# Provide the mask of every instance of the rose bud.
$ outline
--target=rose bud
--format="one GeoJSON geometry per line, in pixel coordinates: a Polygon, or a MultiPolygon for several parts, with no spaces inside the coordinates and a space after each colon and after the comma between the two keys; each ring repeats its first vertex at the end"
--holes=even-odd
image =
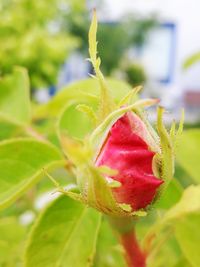
{"type": "Polygon", "coordinates": [[[174,153],[175,141],[182,129],[182,121],[176,133],[174,123],[169,134],[162,123],[163,108],[158,107],[157,134],[146,119],[144,113],[141,112],[141,108],[156,103],[156,100],[138,100],[133,104],[117,109],[108,115],[94,130],[84,141],[71,140],[63,136],[62,139],[62,146],[69,160],[72,162],[74,173],[77,179],[77,183],[80,193],[62,192],[91,206],[106,214],[119,217],[137,215],[142,215],[146,212],[147,208],[151,207],[165,189],[170,181],[173,177],[174,165],[174,153]]]}
{"type": "Polygon", "coordinates": [[[76,178],[79,192],[68,192],[60,189],[60,191],[108,215],[121,217],[137,215],[144,215],[147,209],[152,206],[166,188],[173,177],[174,167],[174,160],[176,141],[182,130],[183,126],[183,117],[177,131],[174,122],[168,134],[162,120],[164,109],[159,106],[157,110],[157,130],[156,132],[148,121],[143,108],[157,104],[158,99],[147,99],[137,100],[138,87],[131,91],[116,103],[108,87],[100,68],[101,61],[97,54],[97,42],[96,38],[97,24],[96,13],[94,13],[89,33],[89,48],[90,60],[94,68],[96,74],[95,78],[99,81],[100,93],[97,97],[99,101],[97,110],[81,102],[77,107],[77,110],[84,113],[89,116],[94,124],[94,129],[86,135],[83,139],[79,141],[64,134],[60,136],[63,149],[72,166],[73,172],[76,178]]]}
{"type": "Polygon", "coordinates": [[[157,177],[155,175],[153,171],[153,159],[157,151],[153,151],[148,142],[149,134],[144,123],[142,121],[135,113],[128,112],[116,121],[110,130],[96,161],[97,166],[105,165],[113,169],[117,170],[117,174],[111,177],[107,177],[109,182],[109,178],[118,181],[121,185],[117,188],[113,188],[113,193],[118,203],[123,203],[130,204],[134,211],[147,207],[153,200],[156,194],[158,188],[164,181],[157,177]]]}

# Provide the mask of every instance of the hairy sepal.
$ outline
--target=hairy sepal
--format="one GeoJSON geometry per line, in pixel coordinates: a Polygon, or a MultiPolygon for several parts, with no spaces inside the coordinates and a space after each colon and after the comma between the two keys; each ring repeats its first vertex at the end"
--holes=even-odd
{"type": "Polygon", "coordinates": [[[98,111],[97,122],[100,123],[104,120],[107,115],[115,109],[115,104],[113,99],[111,95],[105,79],[100,69],[100,67],[101,61],[99,57],[97,57],[97,42],[96,38],[97,32],[97,19],[96,12],[94,9],[91,25],[89,31],[88,40],[89,38],[89,53],[90,57],[89,61],[92,63],[95,73],[100,85],[100,101],[98,111]]]}
{"type": "Polygon", "coordinates": [[[175,122],[173,122],[170,131],[170,133],[168,133],[165,127],[163,122],[163,118],[164,108],[159,106],[157,110],[157,129],[160,140],[160,143],[161,153],[156,156],[154,164],[158,165],[157,169],[159,173],[159,177],[160,177],[164,180],[164,184],[162,185],[160,189],[160,193],[164,191],[167,187],[172,179],[174,174],[174,168],[175,154],[178,138],[179,138],[181,134],[183,129],[184,115],[184,111],[182,111],[182,115],[177,132],[175,122]]]}
{"type": "Polygon", "coordinates": [[[121,184],[114,180],[108,180],[104,177],[116,174],[116,170],[112,170],[112,169],[106,166],[96,167],[93,161],[92,152],[88,143],[87,140],[83,143],[70,139],[66,135],[62,135],[61,140],[62,145],[64,152],[69,160],[71,161],[74,175],[75,175],[80,193],[73,192],[65,190],[56,184],[57,191],[62,193],[72,198],[96,209],[104,213],[112,216],[123,217],[127,217],[135,215],[142,216],[146,215],[142,210],[140,211],[133,212],[131,206],[121,203],[119,205],[113,195],[112,189],[121,186],[121,184]]]}
{"type": "Polygon", "coordinates": [[[108,115],[105,119],[93,132],[90,137],[89,141],[91,145],[91,149],[92,147],[94,152],[95,157],[97,156],[113,124],[122,116],[126,113],[130,111],[138,111],[138,109],[146,107],[153,105],[154,105],[159,101],[156,99],[146,99],[144,100],[139,100],[133,104],[128,106],[117,109],[108,115]]]}
{"type": "MultiPolygon", "coordinates": [[[[83,168],[78,168],[76,173],[78,180],[78,182],[84,202],[103,213],[111,216],[122,217],[128,217],[136,215],[141,216],[145,216],[146,214],[143,210],[134,212],[129,204],[117,203],[113,195],[112,190],[112,185],[107,181],[102,173],[101,168],[95,167],[91,165],[85,165],[81,167],[83,168]]],[[[120,186],[120,184],[117,185],[120,186]]]]}

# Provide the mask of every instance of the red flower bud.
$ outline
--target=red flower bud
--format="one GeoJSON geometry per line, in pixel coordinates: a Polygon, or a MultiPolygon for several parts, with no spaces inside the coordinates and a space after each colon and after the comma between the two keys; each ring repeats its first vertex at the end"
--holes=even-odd
{"type": "Polygon", "coordinates": [[[142,109],[158,103],[158,99],[142,99],[136,101],[135,97],[140,88],[136,87],[116,103],[115,102],[103,76],[100,69],[101,60],[97,56],[97,42],[96,38],[97,24],[96,14],[94,14],[89,33],[89,48],[90,60],[94,68],[100,87],[99,106],[98,104],[97,114],[92,107],[84,104],[78,105],[77,109],[85,113],[91,120],[95,127],[91,133],[86,136],[80,141],[68,138],[65,134],[61,136],[62,145],[66,155],[72,163],[73,167],[73,173],[76,175],[78,188],[80,193],[60,191],[106,214],[119,217],[140,216],[144,216],[147,212],[143,210],[155,200],[157,195],[163,193],[173,177],[174,169],[174,159],[177,140],[181,133],[183,128],[184,113],[177,130],[173,122],[169,134],[163,123],[163,115],[164,109],[158,106],[157,113],[157,133],[150,125],[142,109]],[[162,187],[158,187],[163,183],[162,187]]]}
{"type": "Polygon", "coordinates": [[[115,122],[111,129],[97,158],[96,163],[97,166],[105,165],[112,169],[118,170],[118,173],[112,177],[107,177],[108,182],[110,178],[120,182],[121,186],[112,189],[114,196],[118,203],[130,204],[134,211],[147,207],[152,202],[156,194],[157,188],[164,182],[156,177],[155,176],[152,168],[153,158],[157,151],[151,151],[150,137],[145,125],[141,119],[135,113],[128,112],[115,122]]]}

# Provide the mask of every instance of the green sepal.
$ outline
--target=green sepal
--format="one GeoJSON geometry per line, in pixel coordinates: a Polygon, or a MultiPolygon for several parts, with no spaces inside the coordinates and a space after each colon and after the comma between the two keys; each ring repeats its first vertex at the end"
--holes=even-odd
{"type": "Polygon", "coordinates": [[[185,114],[184,113],[184,109],[182,109],[180,123],[179,121],[179,126],[176,133],[175,146],[175,151],[176,151],[178,144],[179,139],[183,131],[184,122],[184,118],[185,114]]]}
{"type": "Polygon", "coordinates": [[[45,175],[49,178],[56,188],[56,190],[52,193],[61,193],[66,195],[77,201],[84,203],[84,201],[79,191],[77,186],[74,185],[70,190],[67,190],[60,185],[44,168],[44,171],[45,175]],[[77,191],[79,192],[76,192],[77,191]]]}
{"type": "Polygon", "coordinates": [[[100,97],[100,101],[98,111],[98,123],[102,122],[107,115],[114,110],[115,106],[114,100],[111,96],[110,92],[104,77],[100,69],[100,67],[101,61],[99,57],[97,57],[97,42],[96,38],[97,32],[97,19],[96,12],[94,9],[91,25],[89,31],[89,37],[88,35],[89,43],[89,50],[90,58],[89,60],[92,64],[94,68],[95,73],[100,85],[101,92],[100,97]]]}
{"type": "Polygon", "coordinates": [[[117,203],[112,193],[112,189],[109,185],[109,183],[102,174],[98,167],[93,166],[88,164],[83,166],[77,169],[77,173],[76,173],[78,180],[77,180],[84,202],[103,213],[111,216],[122,217],[127,217],[136,215],[141,216],[147,215],[142,211],[138,211],[134,212],[129,204],[121,203],[117,203]]]}
{"type": "Polygon", "coordinates": [[[81,112],[85,113],[90,119],[94,125],[95,127],[97,123],[97,117],[93,109],[89,106],[85,104],[80,104],[78,105],[77,105],[76,109],[81,112]]]}
{"type": "Polygon", "coordinates": [[[158,107],[157,112],[157,128],[160,139],[161,154],[160,155],[160,164],[159,168],[160,176],[164,182],[163,186],[162,184],[162,189],[167,187],[169,183],[173,177],[174,171],[174,153],[173,144],[171,139],[163,123],[163,118],[164,108],[160,107],[158,107]]]}
{"type": "Polygon", "coordinates": [[[59,187],[57,191],[58,192],[63,194],[73,199],[74,200],[75,200],[84,204],[87,204],[81,194],[79,193],[72,192],[71,190],[66,190],[63,188],[59,187]]]}
{"type": "Polygon", "coordinates": [[[170,135],[171,141],[174,147],[175,144],[176,138],[176,122],[173,120],[170,130],[170,135]]]}
{"type": "MultiPolygon", "coordinates": [[[[146,127],[147,131],[149,134],[151,138],[149,138],[148,142],[149,148],[153,151],[157,153],[159,153],[161,152],[160,147],[160,140],[158,134],[152,126],[148,119],[147,120],[148,115],[144,109],[139,108],[135,113],[137,114],[144,123],[146,127]]],[[[160,102],[159,101],[157,98],[156,103],[160,102]]]]}
{"type": "Polygon", "coordinates": [[[182,130],[183,126],[183,117],[180,123],[177,133],[175,124],[173,124],[169,135],[165,128],[162,120],[164,109],[159,106],[157,114],[157,125],[158,135],[147,120],[143,110],[144,108],[158,103],[158,99],[148,99],[135,101],[136,95],[140,89],[140,87],[135,88],[124,97],[120,102],[118,108],[114,103],[103,75],[100,69],[101,60],[97,55],[97,43],[96,39],[97,27],[97,20],[96,13],[94,10],[91,26],[89,32],[89,48],[90,60],[94,68],[96,75],[94,78],[98,80],[100,87],[99,107],[96,116],[92,108],[84,104],[78,105],[77,109],[82,112],[86,113],[92,120],[96,127],[92,134],[84,140],[80,142],[63,135],[60,135],[61,142],[64,152],[73,165],[73,171],[77,179],[77,183],[80,191],[78,194],[60,189],[59,191],[72,197],[73,198],[85,203],[108,215],[117,217],[142,216],[146,215],[146,212],[142,210],[135,212],[132,211],[132,207],[126,203],[118,203],[114,197],[112,188],[121,187],[120,183],[110,178],[114,175],[115,170],[110,169],[104,166],[98,167],[95,166],[96,159],[104,143],[113,124],[122,116],[126,113],[132,111],[141,118],[147,128],[150,137],[149,148],[156,153],[153,162],[153,168],[154,174],[165,182],[159,190],[159,194],[166,188],[173,176],[174,168],[174,158],[176,141],[182,130]]]}
{"type": "Polygon", "coordinates": [[[175,154],[177,143],[177,141],[181,134],[183,129],[184,117],[184,111],[182,111],[182,116],[180,121],[178,130],[176,132],[176,127],[175,122],[173,122],[170,131],[170,133],[168,133],[163,123],[163,118],[164,108],[160,107],[158,107],[157,112],[157,126],[158,134],[160,138],[160,143],[161,153],[157,158],[159,177],[164,180],[164,184],[161,187],[160,191],[165,190],[173,177],[174,171],[174,164],[175,154]]]}
{"type": "Polygon", "coordinates": [[[138,109],[150,106],[156,104],[158,100],[156,99],[147,99],[143,100],[139,100],[133,104],[125,107],[119,108],[114,111],[108,115],[105,119],[93,132],[90,137],[89,141],[91,145],[91,148],[96,152],[95,157],[98,155],[99,151],[103,144],[113,124],[122,116],[126,113],[130,111],[137,111],[138,109]]]}
{"type": "Polygon", "coordinates": [[[123,97],[120,102],[119,101],[118,107],[121,107],[125,105],[129,105],[133,103],[137,100],[137,96],[138,92],[142,89],[142,86],[138,86],[134,88],[123,97]]]}
{"type": "Polygon", "coordinates": [[[107,182],[105,178],[96,167],[88,165],[86,165],[77,170],[77,174],[78,182],[82,195],[88,205],[93,207],[102,212],[109,215],[118,216],[130,216],[130,212],[126,212],[118,206],[118,205],[107,182]]]}
{"type": "Polygon", "coordinates": [[[118,174],[118,170],[111,169],[111,168],[105,165],[100,165],[102,166],[98,166],[98,170],[104,175],[109,176],[114,176],[118,174]]]}
{"type": "Polygon", "coordinates": [[[71,162],[76,166],[85,164],[85,162],[90,161],[90,160],[92,157],[90,147],[85,143],[78,140],[73,139],[68,137],[65,133],[60,136],[60,140],[62,147],[64,153],[71,162]]]}

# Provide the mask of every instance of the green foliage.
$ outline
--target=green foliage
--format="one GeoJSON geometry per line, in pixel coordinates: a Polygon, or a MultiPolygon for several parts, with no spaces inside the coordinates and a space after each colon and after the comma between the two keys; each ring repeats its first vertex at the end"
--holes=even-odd
{"type": "Polygon", "coordinates": [[[179,182],[175,179],[173,179],[170,183],[167,189],[159,200],[157,204],[156,203],[156,207],[162,209],[166,209],[166,210],[170,208],[177,203],[180,199],[182,195],[183,191],[183,189],[179,182]]]}
{"type": "Polygon", "coordinates": [[[125,69],[125,73],[127,77],[127,81],[133,86],[137,86],[145,83],[147,78],[143,66],[139,64],[129,64],[125,69]]]}
{"type": "Polygon", "coordinates": [[[189,173],[196,183],[200,183],[200,166],[199,162],[200,154],[200,130],[198,129],[193,129],[189,130],[185,130],[179,142],[179,145],[177,153],[177,157],[178,161],[185,170],[189,173]]]}
{"type": "Polygon", "coordinates": [[[163,266],[171,267],[175,267],[177,263],[181,260],[182,265],[183,267],[186,262],[186,267],[189,267],[189,265],[185,258],[182,261],[183,256],[181,251],[176,240],[173,236],[168,236],[168,237],[165,241],[165,234],[160,234],[160,238],[159,242],[161,243],[160,246],[151,254],[155,254],[154,255],[150,255],[148,261],[148,267],[165,267],[163,266]],[[165,244],[161,245],[163,241],[163,243],[165,244]],[[162,239],[163,237],[164,241],[162,239]]]}
{"type": "Polygon", "coordinates": [[[94,256],[99,228],[101,220],[101,215],[95,211],[86,207],[71,199],[65,196],[62,196],[55,201],[43,212],[33,228],[26,251],[25,266],[30,267],[57,266],[84,267],[91,266],[94,256]]]}
{"type": "Polygon", "coordinates": [[[21,130],[20,127],[18,127],[14,124],[10,122],[3,120],[0,119],[0,141],[2,141],[2,140],[10,138],[14,136],[21,130]]]}
{"type": "MultiPolygon", "coordinates": [[[[8,81],[6,76],[2,81],[2,93],[8,87],[11,93],[2,95],[2,102],[4,105],[0,106],[0,112],[7,115],[2,116],[3,119],[0,124],[2,128],[1,135],[2,140],[0,144],[0,165],[1,170],[0,175],[0,191],[1,209],[10,205],[26,191],[40,180],[42,176],[45,176],[45,171],[53,169],[59,170],[64,163],[63,158],[58,149],[46,141],[43,141],[44,137],[34,130],[36,129],[40,130],[40,123],[36,126],[30,117],[31,113],[30,110],[29,89],[26,74],[24,70],[18,69],[13,74],[8,76],[10,83],[4,81],[8,81]],[[6,140],[14,135],[18,137],[29,134],[33,135],[37,139],[21,138],[6,140]],[[21,114],[26,115],[30,119],[24,119],[16,114],[21,114]],[[18,80],[18,87],[10,86],[16,83],[18,80]],[[17,88],[14,95],[14,88],[17,88]]],[[[81,127],[77,127],[69,121],[70,116],[74,118],[74,111],[81,116],[85,116],[80,110],[69,111],[67,107],[71,107],[72,103],[90,103],[97,108],[97,101],[100,94],[100,89],[96,80],[89,79],[69,86],[62,91],[46,105],[43,105],[36,110],[43,111],[39,117],[45,118],[49,117],[50,120],[59,114],[60,130],[64,130],[68,129],[73,132],[82,133],[81,127]]],[[[96,220],[98,228],[93,228],[97,235],[100,221],[100,215],[93,210],[87,209],[83,218],[81,218],[78,234],[74,231],[74,241],[70,239],[70,245],[67,254],[63,255],[64,266],[72,266],[70,260],[81,266],[92,265],[87,261],[90,256],[90,262],[95,255],[96,245],[95,235],[91,233],[94,242],[91,248],[91,239],[88,239],[88,234],[91,229],[91,225],[96,220]],[[77,247],[79,241],[80,250],[83,250],[82,256],[83,263],[79,262],[78,255],[71,252],[72,246],[77,247]],[[84,223],[87,230],[82,232],[83,238],[80,239],[80,234],[84,223]],[[84,251],[86,240],[88,240],[88,245],[84,251]],[[69,265],[64,264],[69,261],[69,265]],[[67,257],[70,253],[71,257],[67,257]]],[[[110,79],[108,83],[115,100],[117,103],[131,89],[126,83],[110,79]]],[[[66,206],[67,212],[69,207],[74,205],[83,209],[82,205],[63,196],[63,200],[66,206]]],[[[59,233],[57,227],[51,236],[54,241],[54,234],[59,238],[63,238],[63,233],[68,227],[68,224],[59,233]]],[[[39,259],[36,253],[32,263],[27,255],[27,266],[38,266],[34,263],[39,259]]],[[[13,258],[5,256],[4,260],[8,266],[14,262],[13,258]]],[[[49,256],[46,240],[42,239],[45,245],[43,245],[44,250],[44,254],[49,256]]],[[[59,213],[62,219],[63,214],[56,209],[56,215],[52,218],[56,217],[56,224],[59,213]]],[[[26,253],[28,255],[32,246],[30,242],[26,253]]],[[[38,236],[36,235],[32,240],[38,244],[38,236]]],[[[20,212],[14,206],[11,213],[20,212]]],[[[66,215],[71,218],[72,213],[70,209],[66,215]]],[[[77,117],[77,126],[80,126],[80,117],[77,117]]],[[[34,229],[37,229],[41,218],[34,229]]],[[[23,243],[24,235],[20,237],[23,243]]],[[[18,254],[23,248],[19,247],[18,254]]],[[[55,247],[53,242],[52,248],[54,251],[55,247]]],[[[38,247],[34,247],[35,251],[38,251],[38,247]]],[[[88,130],[83,122],[84,129],[88,130]]],[[[45,134],[48,129],[44,128],[45,134]]],[[[28,206],[24,205],[25,211],[28,206]]],[[[49,186],[42,185],[48,189],[49,186]]],[[[75,217],[74,222],[79,218],[75,217]]],[[[20,266],[21,258],[18,262],[20,266]]],[[[102,261],[105,261],[103,256],[102,261]]],[[[117,253],[113,251],[114,255],[117,253]]],[[[13,257],[15,256],[13,251],[13,257]]]]}
{"type": "MultiPolygon", "coordinates": [[[[82,112],[77,109],[77,104],[73,104],[66,108],[61,115],[58,126],[60,132],[66,132],[69,136],[79,139],[85,138],[83,137],[87,135],[92,128],[92,124],[90,119],[86,114],[82,112]]],[[[87,103],[86,101],[85,104],[87,103]]]]}
{"type": "Polygon", "coordinates": [[[200,211],[200,185],[196,186],[191,186],[186,189],[183,194],[182,197],[178,203],[174,205],[171,209],[169,209],[165,215],[161,220],[162,224],[176,219],[181,218],[186,215],[189,214],[193,213],[198,212],[200,211]]]}
{"type": "Polygon", "coordinates": [[[196,186],[191,186],[186,189],[182,195],[182,196],[179,201],[168,210],[167,211],[162,218],[159,219],[156,224],[154,224],[147,235],[147,236],[144,241],[147,241],[149,236],[151,236],[154,232],[158,235],[160,230],[170,223],[174,223],[185,216],[195,213],[199,213],[200,209],[200,185],[196,186]]]}
{"type": "MultiPolygon", "coordinates": [[[[195,227],[199,219],[200,209],[200,185],[197,186],[191,186],[185,190],[180,200],[165,213],[163,217],[159,218],[155,224],[147,231],[147,234],[143,241],[144,247],[149,246],[149,242],[154,235],[156,236],[151,248],[151,252],[149,256],[150,261],[152,261],[152,266],[154,266],[154,260],[158,253],[161,245],[172,236],[173,232],[175,232],[176,239],[180,245],[180,249],[183,250],[181,255],[178,250],[176,255],[181,261],[182,253],[192,265],[193,266],[199,266],[197,265],[193,265],[193,262],[199,262],[199,253],[197,252],[197,248],[200,241],[200,238],[198,234],[194,234],[190,243],[189,232],[195,230],[195,228],[191,228],[194,223],[195,227]],[[191,219],[191,224],[187,226],[187,222],[191,219]],[[193,246],[190,245],[193,244],[193,246]]],[[[157,266],[162,266],[161,264],[157,266]]]]}
{"type": "Polygon", "coordinates": [[[31,118],[31,114],[29,86],[29,81],[27,73],[25,69],[20,68],[16,68],[12,75],[8,75],[4,77],[0,80],[0,117],[14,123],[19,124],[25,124],[29,123],[31,118]]]}
{"type": "Polygon", "coordinates": [[[104,218],[103,223],[102,221],[101,227],[99,233],[96,251],[96,256],[94,262],[94,267],[124,267],[126,266],[125,261],[123,257],[123,251],[118,242],[114,232],[112,232],[106,219],[104,218]]]}
{"type": "MultiPolygon", "coordinates": [[[[62,9],[60,9],[60,1],[56,0],[44,1],[38,1],[20,0],[16,1],[12,0],[2,0],[0,4],[0,15],[1,19],[0,26],[0,71],[3,73],[11,72],[14,66],[17,65],[23,66],[27,68],[29,72],[31,81],[31,87],[34,88],[51,85],[56,82],[57,74],[61,65],[70,51],[77,45],[77,41],[59,28],[58,14],[62,15],[62,9]],[[52,29],[56,27],[56,30],[52,29]]],[[[65,5],[69,6],[71,1],[63,1],[65,5]]]]}
{"type": "Polygon", "coordinates": [[[5,217],[1,219],[0,220],[0,266],[7,267],[20,266],[22,262],[22,256],[21,252],[23,248],[23,238],[25,238],[26,234],[26,229],[18,222],[17,218],[11,217],[5,217]]]}
{"type": "MultiPolygon", "coordinates": [[[[57,93],[54,98],[53,98],[46,104],[36,107],[34,114],[34,117],[39,119],[49,117],[55,117],[65,108],[71,104],[76,103],[81,103],[88,102],[93,103],[97,105],[98,103],[98,98],[100,94],[100,88],[98,80],[89,78],[91,79],[87,79],[73,83],[67,86],[57,93]]],[[[113,79],[107,79],[107,83],[111,91],[113,98],[117,103],[124,95],[130,91],[131,87],[125,82],[113,79]]]]}
{"type": "Polygon", "coordinates": [[[44,169],[54,168],[63,165],[63,161],[62,157],[57,149],[53,146],[45,142],[40,142],[36,140],[28,139],[12,139],[8,141],[4,141],[0,142],[0,167],[1,171],[0,176],[0,209],[4,208],[11,204],[29,188],[35,184],[44,174],[44,169]]]}
{"type": "Polygon", "coordinates": [[[186,257],[193,267],[197,267],[200,266],[200,255],[198,249],[198,245],[200,241],[200,234],[199,230],[200,220],[200,212],[197,214],[192,214],[187,216],[183,218],[179,221],[178,222],[175,227],[175,234],[179,244],[182,250],[186,257]]]}

